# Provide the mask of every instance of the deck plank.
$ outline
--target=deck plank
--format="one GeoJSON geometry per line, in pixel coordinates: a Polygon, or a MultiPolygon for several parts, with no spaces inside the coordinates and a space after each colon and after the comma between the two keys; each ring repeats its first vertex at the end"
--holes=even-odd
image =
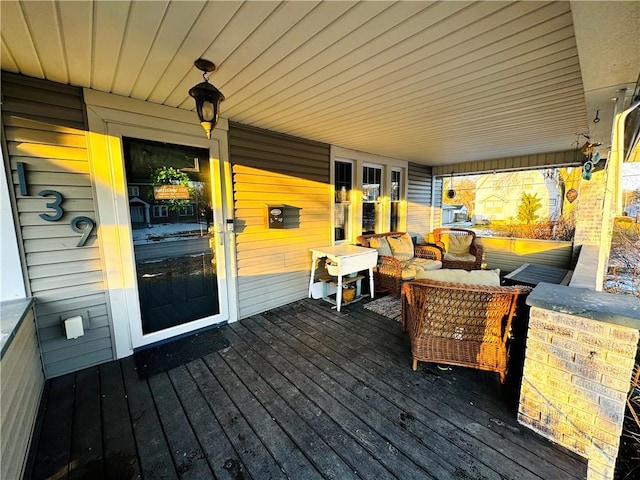
{"type": "Polygon", "coordinates": [[[162,373],[149,378],[148,382],[156,407],[179,477],[183,480],[209,478],[213,475],[206,458],[173,387],[167,373],[162,373]]]}
{"type": "Polygon", "coordinates": [[[495,373],[457,367],[445,371],[421,361],[417,372],[412,371],[408,335],[402,332],[398,323],[362,308],[362,303],[348,305],[338,313],[324,302],[304,299],[221,328],[230,346],[148,379],[140,379],[131,357],[47,381],[38,419],[38,436],[33,440],[25,480],[49,478],[144,479],[170,478],[261,479],[312,478],[332,480],[381,479],[448,479],[453,478],[538,480],[542,479],[575,480],[587,478],[585,462],[518,424],[507,386],[501,386],[495,373]]]}
{"type": "Polygon", "coordinates": [[[125,391],[120,362],[110,362],[99,366],[102,398],[101,407],[103,426],[103,464],[105,478],[137,479],[140,475],[140,468],[127,401],[127,396],[125,391]]]}
{"type": "MultiPolygon", "coordinates": [[[[229,367],[220,355],[209,355],[203,359],[212,371],[221,385],[234,402],[240,412],[250,425],[287,476],[291,478],[304,478],[321,480],[322,476],[304,454],[304,450],[300,450],[272,415],[261,404],[259,399],[248,390],[242,381],[229,367]]],[[[260,397],[268,392],[257,392],[260,397]]]]}
{"type": "MultiPolygon", "coordinates": [[[[353,438],[343,432],[340,425],[327,415],[313,401],[297,388],[298,382],[292,382],[279,372],[268,360],[277,354],[268,352],[264,357],[259,354],[259,341],[246,329],[238,323],[231,326],[232,333],[226,333],[234,349],[238,351],[249,364],[310,426],[313,430],[319,433],[327,444],[350,466],[354,473],[358,474],[363,478],[374,478],[378,479],[393,478],[390,473],[353,438]]],[[[291,376],[296,377],[296,372],[291,370],[291,376]]]]}
{"type": "Polygon", "coordinates": [[[102,462],[102,418],[100,406],[100,373],[98,367],[94,367],[77,372],[74,404],[72,440],[71,447],[71,462],[69,478],[74,479],[89,478],[100,480],[104,478],[104,474],[102,462]]]}
{"type": "Polygon", "coordinates": [[[323,478],[327,479],[346,480],[358,478],[353,471],[310,426],[297,413],[242,357],[246,352],[245,348],[238,351],[231,349],[220,354],[228,365],[245,385],[251,385],[250,391],[272,418],[287,434],[296,445],[296,449],[304,452],[323,478]]]}
{"type": "Polygon", "coordinates": [[[238,469],[246,469],[239,461],[238,456],[212,411],[198,386],[185,366],[181,366],[168,372],[169,376],[184,410],[207,459],[215,478],[226,478],[228,474],[223,466],[229,460],[238,460],[238,469]]]}
{"type": "MultiPolygon", "coordinates": [[[[370,409],[358,402],[357,397],[333,380],[319,369],[309,362],[288,345],[280,341],[269,331],[265,329],[263,323],[257,315],[243,323],[250,330],[272,348],[282,353],[293,367],[297,369],[309,378],[313,378],[314,385],[306,394],[311,395],[327,414],[337,419],[342,426],[351,426],[351,432],[385,464],[391,471],[404,478],[438,478],[432,476],[423,468],[395,447],[393,442],[388,438],[389,433],[382,428],[384,422],[370,409]],[[375,420],[371,422],[370,415],[375,420]]],[[[442,478],[447,478],[444,472],[442,478]]]]}
{"type": "Polygon", "coordinates": [[[245,466],[249,475],[254,479],[285,479],[286,477],[279,466],[238,409],[203,360],[191,362],[186,366],[199,387],[229,440],[240,457],[239,461],[245,466]]]}
{"type": "Polygon", "coordinates": [[[50,381],[51,386],[47,400],[47,409],[44,416],[42,431],[38,444],[38,448],[32,474],[34,478],[46,478],[67,479],[69,462],[72,431],[72,424],[71,420],[73,413],[75,374],[71,375],[55,378],[50,381]]]}

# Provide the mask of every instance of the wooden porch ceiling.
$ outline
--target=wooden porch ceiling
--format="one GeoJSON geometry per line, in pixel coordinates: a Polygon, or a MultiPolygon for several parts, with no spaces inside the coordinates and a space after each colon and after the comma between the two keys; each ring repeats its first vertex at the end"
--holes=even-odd
{"type": "Polygon", "coordinates": [[[349,148],[432,165],[437,165],[570,150],[580,132],[589,132],[597,127],[590,121],[599,109],[601,121],[593,141],[610,142],[612,98],[620,86],[632,87],[638,75],[640,48],[637,34],[640,9],[638,2],[470,2],[434,2],[202,1],[5,1],[1,1],[1,69],[192,111],[193,102],[186,92],[202,79],[192,62],[201,56],[214,62],[218,68],[209,78],[226,95],[221,115],[229,120],[349,148]]]}
{"type": "Polygon", "coordinates": [[[222,328],[231,347],[143,381],[138,378],[132,357],[51,380],[47,385],[39,431],[32,446],[31,465],[25,478],[145,478],[226,479],[230,478],[357,479],[455,479],[585,479],[586,464],[516,423],[509,387],[502,390],[496,374],[460,368],[444,371],[422,363],[417,372],[411,371],[408,339],[397,323],[352,304],[338,314],[322,301],[303,300],[222,328]],[[233,476],[241,466],[245,477],[233,476]]]}

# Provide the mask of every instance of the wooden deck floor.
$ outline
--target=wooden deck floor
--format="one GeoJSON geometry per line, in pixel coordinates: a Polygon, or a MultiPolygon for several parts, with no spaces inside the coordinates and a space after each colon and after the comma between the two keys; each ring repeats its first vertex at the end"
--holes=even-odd
{"type": "Polygon", "coordinates": [[[47,381],[37,436],[33,443],[26,478],[145,479],[359,479],[586,479],[586,465],[577,457],[558,448],[516,423],[512,394],[499,384],[497,374],[460,368],[445,371],[421,362],[418,372],[411,371],[408,339],[396,323],[353,304],[338,313],[319,300],[303,300],[221,328],[232,346],[146,380],[139,380],[132,357],[47,381]]]}

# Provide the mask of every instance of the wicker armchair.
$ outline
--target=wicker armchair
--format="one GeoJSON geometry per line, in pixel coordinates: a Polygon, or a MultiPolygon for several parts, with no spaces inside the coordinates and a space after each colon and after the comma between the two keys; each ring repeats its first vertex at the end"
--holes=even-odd
{"type": "MultiPolygon", "coordinates": [[[[374,275],[375,287],[377,291],[386,291],[400,297],[403,281],[412,280],[413,276],[408,279],[406,269],[400,260],[392,256],[386,256],[379,253],[377,266],[374,269],[374,275]]],[[[441,268],[441,262],[442,256],[441,252],[437,247],[419,245],[414,247],[414,257],[435,261],[439,264],[434,268],[441,268]]],[[[405,232],[389,232],[387,233],[362,235],[357,237],[358,243],[362,246],[372,248],[369,241],[373,238],[388,237],[398,238],[405,234],[405,232]]]]}
{"type": "Polygon", "coordinates": [[[443,268],[448,269],[456,268],[468,270],[476,270],[482,268],[483,252],[482,246],[476,242],[476,235],[474,231],[465,229],[444,227],[434,229],[432,234],[434,242],[438,247],[442,249],[443,255],[443,268]],[[449,242],[447,237],[452,236],[471,236],[471,239],[467,255],[458,255],[448,251],[448,246],[449,242]]]}
{"type": "Polygon", "coordinates": [[[403,284],[402,292],[402,327],[409,332],[413,362],[412,367],[416,371],[418,361],[441,363],[499,372],[501,384],[505,382],[508,356],[507,341],[516,307],[518,296],[529,292],[531,288],[520,286],[490,286],[440,282],[432,280],[417,280],[403,284]]]}

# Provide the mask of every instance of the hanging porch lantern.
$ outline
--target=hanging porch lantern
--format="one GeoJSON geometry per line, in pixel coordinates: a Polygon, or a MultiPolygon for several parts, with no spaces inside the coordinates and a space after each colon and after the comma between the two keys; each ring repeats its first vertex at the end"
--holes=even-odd
{"type": "Polygon", "coordinates": [[[191,88],[188,93],[195,99],[196,111],[202,126],[206,133],[207,138],[211,139],[211,132],[217,123],[218,119],[220,102],[225,99],[224,95],[214,86],[208,82],[206,74],[215,71],[215,65],[210,61],[203,59],[199,59],[194,62],[195,67],[203,72],[203,77],[204,81],[191,88]]]}
{"type": "Polygon", "coordinates": [[[451,173],[450,182],[450,187],[447,192],[447,197],[448,199],[452,199],[456,196],[456,192],[454,188],[453,187],[453,172],[451,173]]]}

